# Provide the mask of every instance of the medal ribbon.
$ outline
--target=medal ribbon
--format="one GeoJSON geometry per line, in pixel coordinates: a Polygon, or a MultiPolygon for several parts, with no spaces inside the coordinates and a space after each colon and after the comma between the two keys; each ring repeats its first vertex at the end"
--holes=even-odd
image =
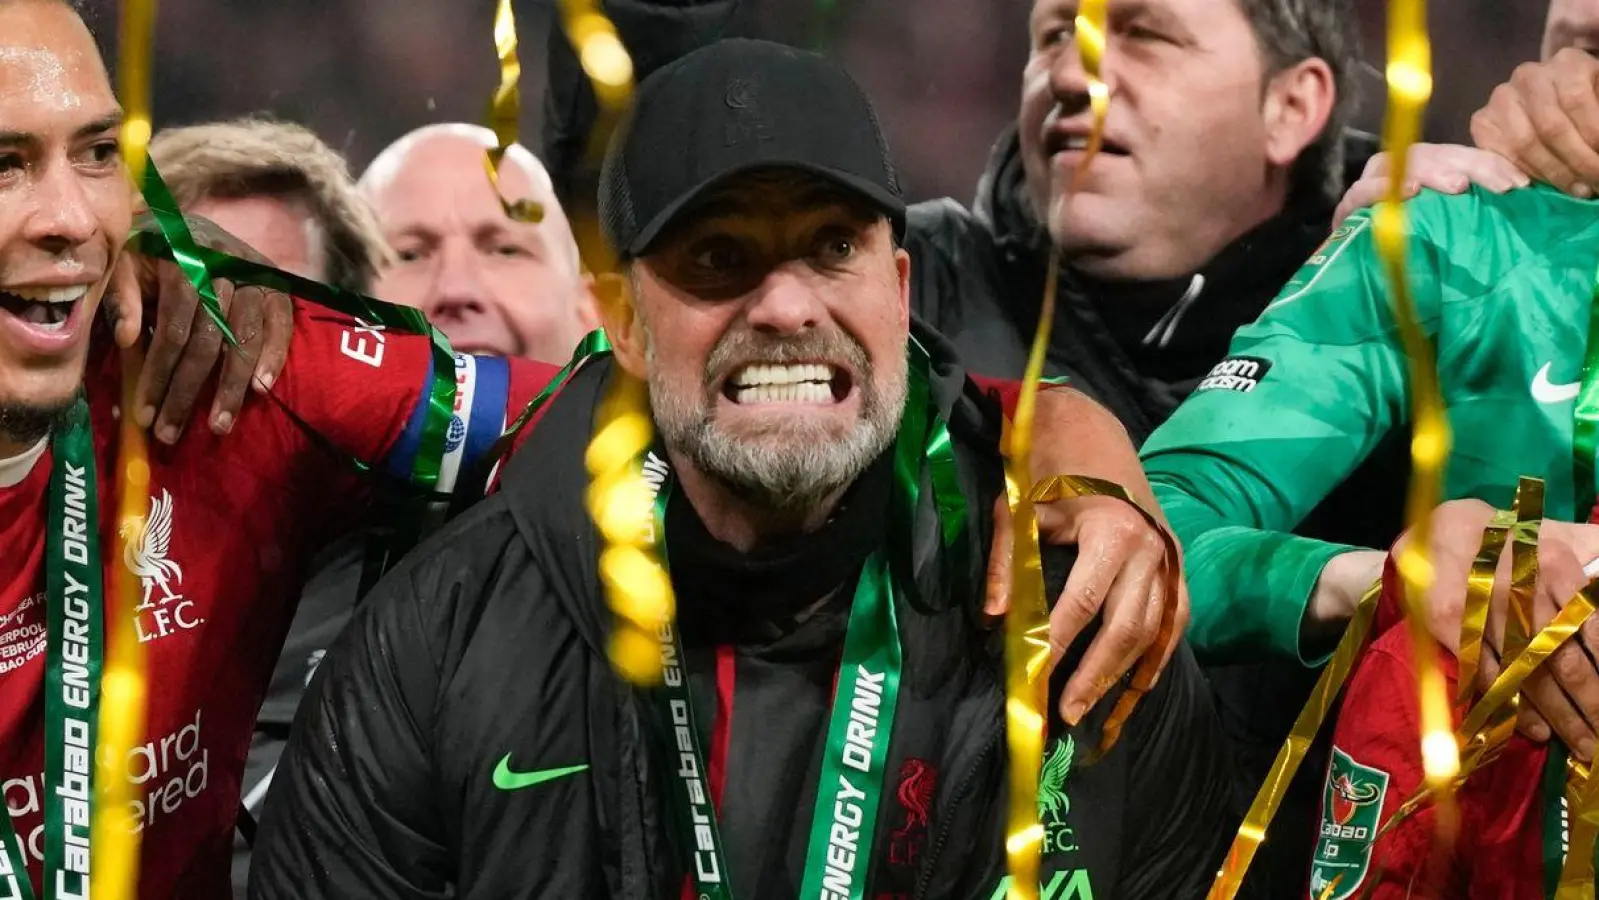
{"type": "MultiPolygon", "coordinates": [[[[895,607],[897,591],[889,557],[881,550],[869,556],[856,586],[829,723],[800,896],[865,898],[903,660],[895,607]]],[[[702,748],[690,688],[682,666],[683,649],[674,628],[668,623],[658,633],[664,684],[659,693],[666,722],[672,730],[677,788],[672,793],[684,846],[691,857],[686,868],[698,898],[733,900],[714,807],[704,782],[709,771],[702,748]]],[[[895,483],[889,547],[902,554],[911,543],[902,532],[912,526],[920,500],[923,469],[927,468],[939,516],[942,545],[950,551],[965,538],[964,522],[951,522],[952,512],[966,510],[964,498],[948,496],[959,491],[951,442],[943,419],[931,410],[928,358],[914,339],[909,346],[909,393],[895,448],[895,483]]],[[[667,562],[664,517],[672,477],[667,472],[655,500],[654,524],[663,564],[667,562]]]]}
{"type": "MultiPolygon", "coordinates": [[[[46,571],[48,620],[45,686],[45,768],[43,897],[86,896],[90,893],[90,833],[104,641],[103,592],[95,461],[87,404],[81,397],[72,408],[68,425],[52,437],[53,466],[50,479],[46,571]]],[[[23,847],[7,813],[0,815],[0,886],[12,890],[5,896],[34,900],[23,847]]]]}
{"type": "MultiPolygon", "coordinates": [[[[903,658],[896,624],[894,580],[883,551],[876,551],[865,563],[853,600],[826,740],[800,896],[865,898],[889,743],[896,707],[903,658]]],[[[680,638],[670,626],[662,629],[664,714],[675,735],[678,791],[674,791],[685,845],[693,848],[689,870],[697,897],[732,900],[730,871],[723,853],[716,813],[704,783],[709,771],[702,748],[689,682],[681,663],[685,658],[680,638]]],[[[664,516],[671,487],[668,479],[657,496],[655,518],[665,561],[664,516]]]]}

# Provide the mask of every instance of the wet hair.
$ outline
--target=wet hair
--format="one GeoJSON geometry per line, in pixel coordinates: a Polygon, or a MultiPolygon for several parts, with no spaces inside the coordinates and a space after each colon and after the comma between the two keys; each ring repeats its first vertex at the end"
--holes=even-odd
{"type": "Polygon", "coordinates": [[[1361,62],[1358,22],[1351,0],[1237,0],[1255,34],[1264,61],[1266,80],[1306,60],[1320,58],[1332,71],[1336,100],[1323,132],[1300,155],[1290,170],[1290,194],[1294,198],[1334,201],[1343,193],[1344,165],[1343,132],[1353,117],[1358,101],[1354,76],[1361,62]]]}

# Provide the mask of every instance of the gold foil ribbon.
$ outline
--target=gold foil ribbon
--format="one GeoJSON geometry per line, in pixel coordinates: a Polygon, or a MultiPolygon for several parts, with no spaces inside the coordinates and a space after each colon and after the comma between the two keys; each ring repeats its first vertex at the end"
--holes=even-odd
{"type": "MultiPolygon", "coordinates": [[[[673,616],[674,604],[670,580],[656,553],[656,538],[651,493],[641,474],[642,458],[654,439],[647,385],[617,367],[597,414],[595,431],[585,455],[592,479],[587,495],[589,510],[602,539],[598,571],[615,621],[609,651],[613,666],[625,679],[643,686],[658,683],[661,673],[659,630],[673,616]]],[[[601,114],[588,149],[592,155],[603,154],[612,129],[632,99],[633,65],[612,24],[590,0],[561,0],[561,23],[593,87],[601,114]]],[[[503,66],[506,53],[498,17],[496,34],[503,66]]],[[[509,0],[501,0],[502,10],[508,17],[509,0]]],[[[631,302],[624,294],[610,302],[631,302]]]]}
{"type": "MultiPolygon", "coordinates": [[[[1053,321],[1059,270],[1058,250],[1051,253],[1039,321],[1025,369],[1014,420],[1007,434],[1006,483],[1013,524],[1011,597],[1006,619],[1006,718],[1010,790],[1006,842],[1010,900],[1038,900],[1038,876],[1044,831],[1037,811],[1037,794],[1047,727],[1048,660],[1050,655],[1048,610],[1045,599],[1035,514],[1031,496],[1030,457],[1037,395],[1053,321]]],[[[1075,22],[1078,49],[1088,80],[1095,119],[1086,152],[1067,190],[1073,190],[1102,142],[1109,94],[1100,76],[1106,36],[1106,0],[1081,0],[1075,22]]]]}
{"type": "Polygon", "coordinates": [[[558,7],[564,29],[595,94],[599,113],[588,150],[593,158],[602,158],[611,133],[632,100],[634,72],[633,63],[612,22],[600,12],[593,0],[560,0],[558,7]]]}
{"type": "MultiPolygon", "coordinates": [[[[105,639],[94,785],[95,803],[90,835],[92,859],[90,891],[99,900],[131,900],[137,893],[141,832],[128,826],[127,811],[135,802],[137,788],[129,777],[126,761],[145,733],[148,684],[145,651],[135,631],[133,610],[140,597],[141,583],[127,566],[112,562],[105,613],[105,639]]],[[[151,76],[156,0],[123,0],[117,64],[124,117],[119,137],[123,158],[137,186],[146,167],[151,132],[151,76]]],[[[150,509],[150,468],[146,438],[136,422],[137,386],[144,359],[141,347],[122,350],[119,455],[115,470],[117,539],[111,543],[120,562],[150,509]]]]}
{"type": "Polygon", "coordinates": [[[1599,780],[1573,761],[1568,767],[1567,797],[1570,826],[1567,837],[1568,849],[1553,900],[1591,900],[1595,895],[1594,853],[1596,841],[1599,837],[1599,780]]]}
{"type": "Polygon", "coordinates": [[[1159,631],[1150,648],[1141,659],[1130,684],[1118,699],[1113,711],[1106,719],[1098,747],[1079,764],[1085,766],[1092,765],[1115,745],[1127,720],[1136,707],[1137,702],[1153,687],[1161,672],[1162,652],[1176,627],[1179,568],[1179,554],[1175,540],[1154,514],[1135,499],[1121,485],[1091,476],[1056,475],[1040,480],[1029,494],[1034,503],[1052,502],[1069,497],[1102,496],[1115,498],[1131,505],[1161,535],[1164,545],[1163,582],[1165,599],[1159,631]]]}
{"type": "Polygon", "coordinates": [[[1241,888],[1245,877],[1289,786],[1366,644],[1383,586],[1380,577],[1363,595],[1346,630],[1277,755],[1264,783],[1258,790],[1206,900],[1232,900],[1241,888]]]}
{"type": "Polygon", "coordinates": [[[1050,657],[1049,626],[1033,500],[1024,486],[1031,485],[1030,460],[1037,395],[1054,312],[1058,279],[1058,254],[1051,253],[1040,319],[1026,366],[1005,459],[1006,484],[1013,525],[1011,599],[1005,618],[1006,722],[1009,785],[1006,845],[1010,900],[1038,900],[1040,858],[1044,832],[1038,813],[1037,797],[1047,725],[1048,662],[1050,657]]]}
{"type": "MultiPolygon", "coordinates": [[[[1477,769],[1491,761],[1495,755],[1492,751],[1507,741],[1513,732],[1514,717],[1501,714],[1510,709],[1510,701],[1517,695],[1527,678],[1534,674],[1562,644],[1573,636],[1594,612],[1596,601],[1589,588],[1584,588],[1567,603],[1556,617],[1529,642],[1523,652],[1507,665],[1465,719],[1454,738],[1458,746],[1465,746],[1465,764],[1447,787],[1450,793],[1477,769]]],[[[1438,792],[1425,782],[1405,800],[1373,838],[1375,843],[1409,817],[1436,799],[1438,792]]]]}
{"type": "Polygon", "coordinates": [[[1083,173],[1102,146],[1109,101],[1110,92],[1102,77],[1102,64],[1106,46],[1107,24],[1107,0],[1081,0],[1075,20],[1076,36],[1080,57],[1086,78],[1093,116],[1093,123],[1082,160],[1073,179],[1074,183],[1083,173]]]}
{"type": "Polygon", "coordinates": [[[1544,486],[1541,480],[1523,477],[1519,481],[1514,505],[1515,523],[1511,536],[1511,548],[1513,577],[1508,600],[1502,658],[1508,660],[1516,658],[1524,650],[1535,631],[1533,606],[1538,570],[1538,529],[1544,506],[1544,486]]]}
{"type": "Polygon", "coordinates": [[[599,574],[615,615],[609,653],[614,667],[624,677],[635,684],[655,684],[661,674],[660,630],[673,616],[674,600],[670,579],[655,552],[658,541],[652,492],[640,474],[642,459],[653,439],[653,426],[647,413],[648,401],[646,384],[615,366],[612,381],[597,413],[598,426],[586,454],[586,464],[592,478],[587,494],[588,508],[604,543],[599,555],[599,574]]]}
{"type": "Polygon", "coordinates": [[[1499,561],[1510,527],[1515,521],[1514,514],[1497,511],[1485,532],[1483,543],[1473,562],[1469,575],[1457,656],[1458,662],[1458,674],[1456,707],[1466,708],[1474,693],[1474,686],[1499,561]]]}
{"type": "Polygon", "coordinates": [[[515,221],[533,223],[542,221],[546,212],[541,204],[526,198],[511,202],[506,200],[499,184],[499,171],[508,149],[518,141],[520,105],[519,85],[521,69],[517,51],[518,43],[511,0],[499,0],[493,27],[501,80],[489,106],[488,122],[496,137],[497,147],[485,151],[485,168],[492,187],[506,215],[515,221]]]}
{"type": "Polygon", "coordinates": [[[1413,469],[1407,508],[1410,539],[1397,555],[1397,566],[1404,583],[1403,606],[1411,638],[1419,693],[1423,771],[1439,805],[1441,826],[1453,823],[1452,787],[1459,768],[1459,748],[1452,736],[1450,703],[1425,611],[1426,598],[1435,575],[1428,557],[1432,512],[1441,499],[1443,468],[1449,453],[1451,437],[1438,383],[1433,351],[1419,323],[1406,272],[1408,234],[1402,194],[1408,151],[1419,135],[1424,110],[1431,93],[1430,51],[1423,0],[1391,0],[1389,7],[1389,45],[1387,73],[1389,104],[1384,143],[1392,162],[1388,195],[1376,211],[1374,233],[1377,249],[1387,271],[1400,338],[1409,359],[1414,430],[1411,444],[1413,469]]]}

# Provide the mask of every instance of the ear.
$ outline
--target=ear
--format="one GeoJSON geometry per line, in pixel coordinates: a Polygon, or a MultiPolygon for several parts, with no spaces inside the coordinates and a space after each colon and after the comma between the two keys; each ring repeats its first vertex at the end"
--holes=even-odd
{"type": "MultiPolygon", "coordinates": [[[[646,341],[642,320],[637,311],[638,298],[632,296],[633,279],[620,276],[608,276],[595,284],[600,319],[617,361],[628,373],[640,379],[647,379],[646,358],[646,341]]],[[[646,265],[638,260],[631,264],[638,267],[638,281],[644,281],[653,278],[646,265]]]]}
{"type": "MultiPolygon", "coordinates": [[[[600,289],[593,274],[585,272],[582,276],[577,298],[575,313],[585,334],[603,326],[600,315],[601,296],[600,289]]],[[[600,276],[605,279],[621,279],[613,274],[600,276]]],[[[613,291],[623,291],[622,287],[609,288],[613,291]]]]}
{"type": "Polygon", "coordinates": [[[1278,167],[1286,168],[1321,135],[1326,126],[1337,100],[1334,78],[1329,65],[1319,57],[1299,62],[1274,76],[1267,88],[1262,109],[1266,136],[1266,155],[1269,162],[1278,167]]]}
{"type": "Polygon", "coordinates": [[[899,286],[900,304],[900,317],[903,325],[908,329],[910,318],[910,279],[911,269],[909,253],[905,249],[901,248],[894,251],[895,262],[899,286]]]}

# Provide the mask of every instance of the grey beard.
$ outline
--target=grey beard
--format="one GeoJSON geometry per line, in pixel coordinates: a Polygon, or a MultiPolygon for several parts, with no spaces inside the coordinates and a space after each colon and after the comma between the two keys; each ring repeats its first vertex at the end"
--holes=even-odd
{"type": "MultiPolygon", "coordinates": [[[[879,416],[868,415],[840,441],[829,435],[791,435],[781,444],[733,438],[720,431],[709,421],[660,423],[665,443],[685,454],[696,469],[726,486],[734,495],[756,507],[786,516],[811,512],[854,481],[897,437],[898,415],[879,416]]],[[[897,404],[881,403],[883,407],[896,411],[904,407],[903,381],[897,404]]]]}
{"type": "MultiPolygon", "coordinates": [[[[903,356],[880,391],[864,351],[852,343],[847,351],[861,376],[862,419],[842,437],[826,432],[808,434],[791,426],[774,435],[733,437],[715,427],[708,398],[685,397],[658,383],[652,338],[646,337],[652,413],[665,444],[688,458],[698,471],[726,486],[734,495],[754,506],[782,516],[808,514],[851,483],[895,441],[908,389],[903,356]]],[[[767,358],[803,357],[800,340],[780,343],[766,354],[767,358]]],[[[708,369],[714,371],[723,357],[740,351],[740,338],[735,338],[714,349],[708,369]]]]}
{"type": "Polygon", "coordinates": [[[31,445],[52,432],[64,427],[76,398],[75,397],[61,404],[45,406],[0,402],[0,436],[19,444],[31,445]]]}

